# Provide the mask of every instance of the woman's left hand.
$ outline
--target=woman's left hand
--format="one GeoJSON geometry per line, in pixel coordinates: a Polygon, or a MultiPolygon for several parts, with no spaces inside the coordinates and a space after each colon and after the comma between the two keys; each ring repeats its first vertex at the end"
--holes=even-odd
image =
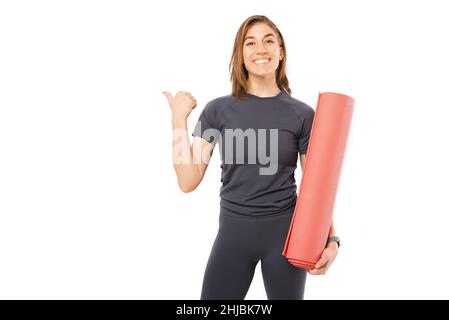
{"type": "Polygon", "coordinates": [[[337,255],[338,251],[338,244],[335,242],[330,242],[327,247],[323,250],[320,260],[315,264],[315,268],[308,271],[309,274],[314,275],[324,275],[330,267],[337,255]]]}

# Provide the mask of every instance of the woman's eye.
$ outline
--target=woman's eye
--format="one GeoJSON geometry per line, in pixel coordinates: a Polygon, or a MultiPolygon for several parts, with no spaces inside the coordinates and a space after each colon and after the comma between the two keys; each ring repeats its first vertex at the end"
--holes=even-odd
{"type": "MultiPolygon", "coordinates": [[[[252,45],[255,43],[253,42],[249,42],[245,45],[250,46],[248,45],[252,45]]],[[[275,43],[274,42],[273,40],[267,40],[267,42],[271,43],[275,43]]]]}

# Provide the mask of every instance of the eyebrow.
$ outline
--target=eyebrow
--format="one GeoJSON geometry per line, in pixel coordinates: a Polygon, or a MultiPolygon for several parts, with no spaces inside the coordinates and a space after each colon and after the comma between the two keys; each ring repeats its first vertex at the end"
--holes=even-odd
{"type": "MultiPolygon", "coordinates": [[[[274,34],[270,33],[268,34],[267,34],[263,37],[265,38],[269,36],[276,36],[274,34]]],[[[247,41],[245,40],[252,38],[256,38],[253,36],[249,36],[245,38],[244,41],[247,41]]]]}

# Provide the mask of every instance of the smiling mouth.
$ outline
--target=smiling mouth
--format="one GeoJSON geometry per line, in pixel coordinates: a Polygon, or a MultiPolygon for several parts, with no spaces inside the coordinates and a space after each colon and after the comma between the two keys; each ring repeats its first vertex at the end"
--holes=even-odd
{"type": "Polygon", "coordinates": [[[257,59],[252,62],[255,63],[257,65],[263,65],[267,64],[272,60],[269,58],[265,59],[257,59]]]}

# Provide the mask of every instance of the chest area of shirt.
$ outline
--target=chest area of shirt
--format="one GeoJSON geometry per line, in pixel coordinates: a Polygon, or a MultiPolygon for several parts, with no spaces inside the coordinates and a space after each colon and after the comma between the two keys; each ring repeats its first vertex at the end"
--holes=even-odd
{"type": "Polygon", "coordinates": [[[246,131],[250,134],[254,133],[256,134],[265,135],[271,130],[284,131],[288,131],[293,134],[297,134],[301,125],[298,117],[285,106],[265,106],[267,105],[254,106],[256,105],[248,106],[241,105],[241,106],[226,110],[220,115],[218,123],[219,129],[223,134],[227,130],[241,130],[246,131]]]}
{"type": "Polygon", "coordinates": [[[279,165],[293,165],[297,162],[298,142],[298,134],[299,124],[297,118],[289,112],[281,111],[270,109],[257,111],[266,113],[260,114],[250,113],[246,110],[238,112],[224,114],[221,118],[219,128],[221,136],[221,140],[219,141],[221,157],[224,163],[229,164],[247,164],[268,165],[269,163],[279,165]]]}

